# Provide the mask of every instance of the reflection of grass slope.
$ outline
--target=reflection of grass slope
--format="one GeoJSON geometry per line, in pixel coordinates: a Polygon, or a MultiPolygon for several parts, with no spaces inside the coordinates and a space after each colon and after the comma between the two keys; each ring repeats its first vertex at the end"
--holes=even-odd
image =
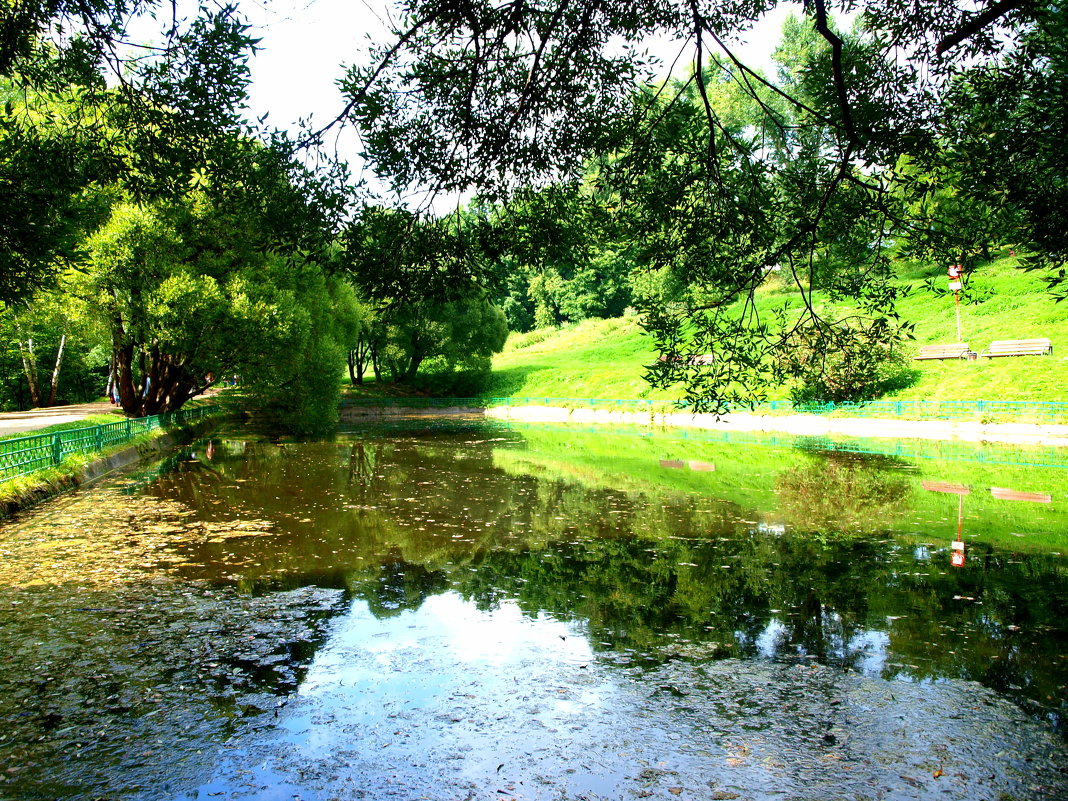
{"type": "Polygon", "coordinates": [[[575,481],[588,486],[633,491],[670,491],[675,493],[709,495],[733,502],[744,508],[774,509],[774,487],[762,477],[785,464],[806,463],[811,459],[797,450],[786,448],[739,448],[728,444],[674,435],[645,436],[639,429],[618,428],[580,429],[530,426],[518,427],[529,444],[527,450],[500,449],[494,450],[494,465],[513,473],[532,473],[540,477],[575,481]],[[715,471],[692,470],[688,464],[691,460],[714,465],[715,471]]]}
{"type": "Polygon", "coordinates": [[[804,506],[781,503],[783,489],[796,488],[803,477],[806,493],[817,499],[826,519],[838,506],[838,520],[819,519],[821,526],[835,523],[841,531],[880,531],[891,529],[923,539],[950,540],[956,533],[958,497],[923,489],[923,482],[943,481],[964,484],[972,490],[965,500],[964,528],[966,537],[1021,550],[1056,550],[1068,546],[1068,466],[1038,463],[1048,452],[975,446],[970,454],[958,443],[937,443],[901,449],[911,456],[883,456],[806,450],[778,445],[758,445],[760,437],[746,436],[734,444],[668,434],[649,437],[632,430],[614,429],[588,430],[532,426],[520,428],[528,443],[528,449],[496,449],[493,465],[515,474],[529,474],[579,483],[587,487],[703,495],[733,503],[774,519],[785,519],[790,527],[812,530],[817,520],[806,517],[804,506]],[[1052,504],[1040,504],[994,498],[990,491],[991,486],[1052,495],[1052,504]],[[691,459],[715,464],[715,472],[698,472],[686,468],[691,459]],[[682,462],[683,468],[661,467],[661,461],[682,462]],[[829,463],[848,466],[844,469],[826,469],[829,463]],[[894,492],[872,492],[876,485],[894,492]],[[997,464],[1012,459],[1025,464],[997,464]],[[850,498],[836,497],[851,491],[850,498]]]}
{"type": "MultiPolygon", "coordinates": [[[[911,362],[919,374],[916,384],[893,394],[894,398],[928,400],[1019,400],[1036,401],[1067,400],[1068,377],[1068,306],[1051,301],[1039,276],[1014,269],[1010,259],[1002,259],[978,270],[969,283],[977,302],[961,304],[962,337],[978,352],[995,339],[1049,337],[1054,343],[1054,356],[984,359],[974,362],[937,361],[911,362]]],[[[576,325],[512,336],[504,352],[494,357],[494,374],[483,396],[674,399],[674,393],[651,390],[641,377],[645,367],[656,358],[651,344],[634,319],[590,320],[576,325]]],[[[922,284],[927,277],[934,277],[937,286],[944,287],[944,267],[927,268],[904,265],[901,282],[914,290],[898,306],[903,318],[915,323],[915,345],[956,342],[956,328],[952,295],[934,296],[922,284]]],[[[800,299],[770,283],[758,293],[758,306],[766,316],[782,306],[799,309],[800,299]]],[[[824,306],[840,317],[849,310],[829,303],[824,306]]],[[[772,396],[788,398],[788,389],[784,386],[772,396]]]]}

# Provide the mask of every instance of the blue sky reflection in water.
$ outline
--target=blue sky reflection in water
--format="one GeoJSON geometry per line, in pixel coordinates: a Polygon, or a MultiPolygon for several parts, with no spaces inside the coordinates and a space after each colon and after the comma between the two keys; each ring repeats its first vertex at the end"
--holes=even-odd
{"type": "MultiPolygon", "coordinates": [[[[456,429],[363,430],[329,443],[276,443],[223,436],[188,453],[167,472],[124,485],[124,516],[109,512],[109,531],[122,543],[148,538],[116,601],[68,582],[56,585],[72,606],[113,620],[143,585],[151,588],[159,631],[182,631],[183,674],[150,645],[173,641],[148,630],[134,648],[68,654],[103,677],[144,673],[161,699],[154,708],[134,703],[112,730],[116,740],[150,729],[155,740],[183,737],[170,760],[137,762],[90,743],[79,748],[95,769],[53,763],[74,797],[308,799],[347,798],[1058,798],[1068,793],[1064,728],[1067,578],[1059,544],[1068,534],[1065,457],[1053,452],[893,442],[885,455],[827,448],[827,443],[600,430],[469,426],[456,429]],[[967,548],[964,568],[949,566],[959,524],[967,548]],[[200,630],[210,631],[215,653],[197,644],[200,630]],[[968,495],[934,491],[951,483],[968,488],[968,495]]],[[[106,498],[80,508],[75,499],[2,532],[13,561],[41,559],[40,550],[20,551],[19,531],[61,539],[75,520],[107,508],[106,498]]],[[[48,761],[46,741],[65,726],[42,709],[18,753],[48,761]]],[[[12,584],[4,592],[27,609],[34,588],[12,584]]],[[[21,786],[25,798],[40,789],[31,772],[21,786]]]]}

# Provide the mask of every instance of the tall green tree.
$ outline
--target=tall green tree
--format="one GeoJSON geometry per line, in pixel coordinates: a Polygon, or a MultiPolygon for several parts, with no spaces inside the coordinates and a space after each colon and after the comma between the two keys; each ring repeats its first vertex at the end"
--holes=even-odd
{"type": "Polygon", "coordinates": [[[162,38],[151,44],[130,43],[126,33],[135,21],[160,11],[161,3],[96,0],[85,2],[21,0],[0,6],[0,302],[15,300],[52,281],[61,268],[77,259],[76,244],[85,229],[95,223],[84,219],[83,197],[93,185],[121,182],[138,200],[180,199],[196,170],[211,162],[224,169],[234,148],[220,147],[222,133],[243,134],[249,57],[254,42],[234,6],[200,6],[192,18],[179,17],[174,6],[158,17],[162,38]]]}
{"type": "Polygon", "coordinates": [[[488,371],[490,356],[503,348],[508,332],[503,312],[484,297],[476,297],[440,303],[431,302],[399,305],[384,312],[382,322],[382,334],[377,347],[378,359],[388,371],[394,382],[413,382],[422,366],[434,362],[437,383],[454,382],[457,372],[478,375],[488,371]]]}
{"type": "Polygon", "coordinates": [[[344,266],[357,290],[359,313],[358,335],[350,342],[349,359],[352,382],[359,383],[369,362],[379,380],[386,374],[392,382],[412,383],[429,366],[436,391],[447,392],[465,382],[469,385],[488,372],[490,355],[502,349],[508,332],[503,311],[491,302],[491,293],[500,283],[495,258],[501,254],[493,224],[477,210],[433,220],[407,211],[368,206],[342,235],[344,266]]]}

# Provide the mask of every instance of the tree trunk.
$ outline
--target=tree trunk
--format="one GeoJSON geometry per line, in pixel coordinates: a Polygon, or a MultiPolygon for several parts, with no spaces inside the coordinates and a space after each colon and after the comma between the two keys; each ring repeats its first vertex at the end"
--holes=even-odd
{"type": "Polygon", "coordinates": [[[377,382],[381,384],[382,382],[382,375],[380,362],[377,348],[373,344],[370,349],[371,361],[374,374],[377,382]]]}
{"type": "Polygon", "coordinates": [[[41,407],[41,402],[38,382],[37,379],[37,367],[35,358],[33,341],[30,337],[25,344],[20,340],[19,347],[25,373],[29,387],[32,407],[41,407]]]}
{"type": "Polygon", "coordinates": [[[109,370],[105,393],[109,401],[115,402],[114,401],[113,391],[115,386],[115,366],[114,355],[112,354],[109,365],[109,370]]]}
{"type": "Polygon", "coordinates": [[[133,347],[131,343],[123,345],[116,343],[113,350],[116,366],[116,380],[119,398],[119,403],[125,413],[129,416],[136,417],[141,416],[142,406],[142,395],[138,387],[134,386],[132,366],[133,356],[133,347]]]}
{"type": "Polygon", "coordinates": [[[349,351],[349,372],[351,384],[362,385],[369,361],[373,358],[373,347],[370,341],[361,334],[358,338],[353,349],[349,351]]]}
{"type": "Polygon", "coordinates": [[[48,406],[53,406],[55,403],[58,385],[58,381],[60,373],[64,351],[66,337],[65,333],[61,336],[54,369],[53,371],[48,402],[48,406]]]}
{"type": "Polygon", "coordinates": [[[416,375],[419,367],[424,359],[422,355],[413,354],[409,361],[408,366],[404,374],[403,379],[406,383],[412,381],[416,375]]]}

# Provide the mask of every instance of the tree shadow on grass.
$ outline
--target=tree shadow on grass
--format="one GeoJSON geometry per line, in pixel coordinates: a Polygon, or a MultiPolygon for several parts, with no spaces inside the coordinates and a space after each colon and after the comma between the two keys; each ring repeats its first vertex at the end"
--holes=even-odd
{"type": "Polygon", "coordinates": [[[491,379],[483,393],[484,396],[497,397],[524,397],[530,393],[525,389],[531,376],[536,373],[553,369],[549,366],[529,365],[493,370],[491,379]]]}

